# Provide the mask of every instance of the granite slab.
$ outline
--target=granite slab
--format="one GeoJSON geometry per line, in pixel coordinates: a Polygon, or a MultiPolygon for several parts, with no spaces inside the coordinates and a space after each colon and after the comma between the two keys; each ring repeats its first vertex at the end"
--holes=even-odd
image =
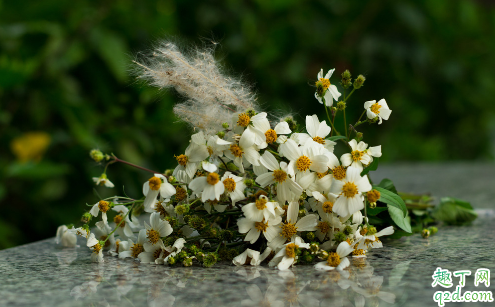
{"type": "MultiPolygon", "coordinates": [[[[495,169],[494,165],[460,164],[412,164],[382,166],[372,177],[376,182],[386,177],[393,178],[399,190],[418,192],[432,192],[434,196],[456,196],[471,201],[479,214],[479,218],[471,225],[459,227],[447,226],[440,227],[438,234],[427,239],[415,235],[397,240],[383,240],[386,248],[374,250],[367,258],[352,258],[352,266],[342,273],[317,271],[307,265],[299,265],[290,271],[282,272],[266,267],[236,267],[227,263],[220,263],[209,269],[194,266],[189,268],[148,265],[142,265],[132,260],[121,260],[107,256],[102,264],[91,263],[89,259],[90,251],[83,247],[73,249],[56,246],[53,238],[0,251],[0,306],[412,306],[439,306],[433,300],[434,293],[439,290],[455,291],[432,286],[432,276],[437,266],[452,271],[471,270],[473,275],[467,277],[463,291],[495,291],[495,278],[492,274],[490,287],[474,286],[474,272],[480,268],[488,268],[495,275],[495,203],[495,169]],[[472,179],[466,181],[466,173],[472,179]]],[[[447,306],[493,306],[495,303],[447,303],[447,306]]],[[[454,278],[454,285],[458,284],[458,278],[454,278]]]]}

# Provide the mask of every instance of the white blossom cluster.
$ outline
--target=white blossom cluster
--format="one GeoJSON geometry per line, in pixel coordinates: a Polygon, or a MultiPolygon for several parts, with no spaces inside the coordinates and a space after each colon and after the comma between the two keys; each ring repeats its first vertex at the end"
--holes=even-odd
{"type": "MultiPolygon", "coordinates": [[[[393,233],[392,226],[377,232],[366,217],[366,203],[375,205],[381,194],[372,188],[367,175],[362,175],[363,170],[381,155],[381,146],[369,147],[358,134],[351,139],[352,132],[334,136],[326,120],[320,120],[317,115],[306,116],[304,127],[299,127],[294,119],[289,117],[270,122],[267,112],[257,112],[252,93],[237,80],[223,77],[211,54],[198,51],[191,57],[184,56],[173,44],[168,43],[158,48],[148,66],[141,63],[143,78],[160,87],[173,87],[189,99],[176,108],[179,116],[197,129],[184,153],[175,156],[178,167],[162,174],[156,173],[143,184],[143,198],[115,197],[98,201],[83,217],[86,224],[82,227],[69,229],[64,225],[57,233],[57,238],[64,246],[74,246],[76,234],[86,238],[94,261],[103,262],[103,251],[120,258],[135,258],[144,263],[191,266],[195,261],[209,267],[219,260],[230,260],[236,265],[258,265],[265,261],[272,267],[284,270],[299,262],[310,263],[317,259],[324,260],[314,265],[317,270],[345,269],[349,264],[348,256],[365,257],[368,250],[383,247],[379,237],[393,233]],[[338,142],[349,150],[339,158],[333,153],[338,142]],[[101,217],[91,232],[88,222],[92,219],[101,217]]],[[[345,100],[332,107],[341,95],[336,86],[330,83],[332,69],[323,77],[323,69],[317,77],[315,97],[325,108],[329,123],[333,126],[333,120],[327,111],[330,106],[333,115],[345,107],[345,100]]],[[[367,122],[380,124],[389,118],[391,111],[383,100],[365,102],[363,115],[367,114],[367,122]]],[[[104,172],[100,177],[92,178],[97,184],[114,187],[104,172]]],[[[358,89],[365,80],[362,76],[360,84],[353,86],[358,89]]],[[[360,118],[355,126],[365,123],[360,118]]],[[[115,157],[114,162],[123,161],[115,157]]]]}

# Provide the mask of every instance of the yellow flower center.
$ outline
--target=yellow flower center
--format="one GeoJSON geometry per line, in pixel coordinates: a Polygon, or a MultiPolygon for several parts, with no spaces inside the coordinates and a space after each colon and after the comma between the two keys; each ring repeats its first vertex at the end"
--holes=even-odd
{"type": "Polygon", "coordinates": [[[274,170],[273,175],[275,181],[279,183],[280,183],[284,182],[287,178],[287,173],[285,171],[281,170],[274,170]]]}
{"type": "Polygon", "coordinates": [[[380,113],[380,110],[379,110],[382,106],[377,103],[374,104],[370,107],[372,108],[370,108],[373,113],[378,114],[380,113]]]}
{"type": "Polygon", "coordinates": [[[293,224],[289,222],[285,224],[282,224],[281,229],[282,227],[281,235],[286,238],[289,239],[293,237],[293,236],[297,234],[297,228],[295,225],[295,223],[293,224]]]}
{"type": "Polygon", "coordinates": [[[381,195],[379,191],[375,190],[374,190],[367,192],[367,198],[370,203],[375,203],[379,200],[381,195]]]}
{"type": "Polygon", "coordinates": [[[264,223],[263,224],[263,220],[262,222],[255,222],[255,228],[260,232],[266,232],[266,231],[268,227],[268,222],[264,223]]]}
{"type": "Polygon", "coordinates": [[[366,251],[362,249],[356,249],[351,253],[355,256],[364,256],[366,255],[366,251]]]}
{"type": "Polygon", "coordinates": [[[246,127],[249,125],[250,121],[250,117],[246,113],[242,113],[238,115],[238,119],[237,123],[239,126],[246,127]]]}
{"type": "Polygon", "coordinates": [[[185,199],[187,195],[187,193],[185,189],[179,186],[176,187],[176,192],[175,197],[176,201],[181,201],[185,199]]]}
{"type": "Polygon", "coordinates": [[[258,210],[263,210],[268,207],[266,206],[267,200],[264,198],[260,198],[255,201],[255,204],[258,210]]]}
{"type": "Polygon", "coordinates": [[[298,247],[299,246],[294,243],[289,243],[291,244],[286,245],[286,253],[287,257],[294,258],[295,258],[296,254],[296,251],[298,247]]]}
{"type": "Polygon", "coordinates": [[[104,213],[105,213],[110,209],[109,202],[102,200],[100,200],[98,206],[99,210],[104,213]]]}
{"type": "Polygon", "coordinates": [[[162,250],[163,249],[158,249],[154,251],[153,256],[155,260],[159,258],[160,258],[160,257],[162,250]]]}
{"type": "Polygon", "coordinates": [[[337,180],[343,180],[346,176],[346,169],[342,166],[337,166],[332,169],[333,177],[337,180]]]}
{"type": "Polygon", "coordinates": [[[160,240],[160,237],[159,232],[153,229],[149,229],[151,230],[147,230],[147,235],[150,242],[150,243],[155,244],[160,240]]]}
{"type": "Polygon", "coordinates": [[[341,262],[340,257],[337,253],[333,252],[330,252],[327,261],[328,265],[333,267],[337,267],[340,263],[341,262]]]}
{"type": "Polygon", "coordinates": [[[308,170],[310,167],[312,163],[312,162],[308,157],[303,155],[304,156],[301,156],[297,159],[296,164],[297,169],[302,172],[308,170]]]}
{"type": "Polygon", "coordinates": [[[232,154],[236,157],[242,157],[243,153],[242,149],[236,144],[234,144],[230,146],[230,150],[232,154]]]}
{"type": "Polygon", "coordinates": [[[276,131],[272,129],[270,129],[265,132],[266,142],[266,143],[270,144],[275,142],[276,141],[278,137],[276,131]]]}
{"type": "Polygon", "coordinates": [[[176,158],[177,162],[181,165],[183,166],[187,166],[186,165],[188,161],[188,157],[186,155],[182,154],[178,156],[176,156],[176,158]]]}
{"type": "Polygon", "coordinates": [[[102,248],[103,247],[99,244],[101,243],[97,243],[97,244],[93,246],[93,252],[95,253],[99,253],[102,248]]]}
{"type": "Polygon", "coordinates": [[[160,188],[162,183],[161,179],[155,176],[149,179],[149,186],[151,190],[158,191],[160,188]]]}
{"type": "Polygon", "coordinates": [[[144,249],[143,245],[136,243],[131,247],[131,251],[132,257],[137,258],[140,253],[144,251],[144,249]]]}
{"type": "Polygon", "coordinates": [[[351,152],[351,155],[354,162],[360,161],[360,160],[362,157],[364,153],[364,152],[356,150],[355,150],[351,152]]]}
{"type": "Polygon", "coordinates": [[[263,299],[259,304],[260,307],[271,307],[271,306],[270,302],[266,299],[263,299]]]}
{"type": "Polygon", "coordinates": [[[160,202],[156,204],[154,209],[156,213],[157,212],[161,214],[160,215],[164,217],[169,215],[167,211],[165,209],[161,202],[160,202]]]}
{"type": "Polygon", "coordinates": [[[214,152],[212,147],[210,146],[208,146],[207,149],[210,156],[213,155],[213,151],[214,152]]]}
{"type": "Polygon", "coordinates": [[[363,237],[368,231],[368,229],[366,228],[364,228],[360,230],[360,233],[363,237]]]}
{"type": "Polygon", "coordinates": [[[342,189],[342,193],[343,193],[345,197],[350,198],[354,197],[357,193],[358,194],[357,186],[354,183],[350,182],[346,182],[348,183],[345,183],[342,189]]]}
{"type": "Polygon", "coordinates": [[[231,178],[228,178],[223,181],[223,185],[224,184],[226,190],[230,192],[233,192],[235,190],[236,186],[236,182],[231,178]]]}
{"type": "Polygon", "coordinates": [[[121,215],[116,215],[114,218],[114,223],[115,221],[116,225],[120,225],[118,224],[121,223],[120,226],[121,228],[125,227],[125,223],[126,223],[123,216],[121,215]]]}
{"type": "Polygon", "coordinates": [[[320,82],[321,86],[326,90],[328,89],[331,84],[329,80],[329,79],[324,78],[320,78],[319,81],[316,82],[318,86],[318,82],[320,82]]]}
{"type": "Polygon", "coordinates": [[[321,221],[317,226],[318,229],[324,234],[328,233],[331,227],[330,227],[329,223],[325,221],[321,221]]]}
{"type": "Polygon", "coordinates": [[[219,181],[219,175],[216,173],[210,173],[207,177],[207,182],[208,184],[213,185],[217,184],[219,181]]]}
{"type": "Polygon", "coordinates": [[[317,177],[320,179],[321,179],[327,175],[328,173],[328,171],[321,173],[316,172],[317,177]]]}
{"type": "Polygon", "coordinates": [[[322,204],[322,208],[325,213],[332,213],[333,211],[333,204],[334,206],[333,202],[329,201],[327,201],[322,204]]]}
{"type": "Polygon", "coordinates": [[[317,136],[313,138],[314,141],[320,144],[324,144],[323,145],[325,144],[325,140],[322,138],[318,136],[317,136]]]}

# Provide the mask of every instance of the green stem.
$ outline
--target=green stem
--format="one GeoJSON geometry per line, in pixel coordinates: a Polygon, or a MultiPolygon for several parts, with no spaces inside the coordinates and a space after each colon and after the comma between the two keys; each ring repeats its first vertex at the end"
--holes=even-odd
{"type": "Polygon", "coordinates": [[[106,239],[104,241],[104,246],[106,242],[111,236],[120,226],[125,220],[125,219],[133,209],[135,204],[135,202],[131,208],[130,208],[126,214],[122,219],[116,226],[114,230],[109,234],[108,235],[106,239]]]}
{"type": "Polygon", "coordinates": [[[343,110],[344,122],[345,130],[345,134],[346,138],[348,138],[347,129],[346,118],[345,107],[343,110]]]}
{"type": "Polygon", "coordinates": [[[346,102],[348,98],[352,95],[355,90],[355,88],[353,88],[353,89],[349,94],[344,100],[344,102],[346,102]]]}
{"type": "Polygon", "coordinates": [[[112,156],[114,160],[108,163],[107,166],[110,164],[117,162],[123,163],[136,168],[149,172],[155,174],[161,174],[161,172],[154,171],[137,165],[124,160],[122,160],[118,158],[114,155],[112,156]]]}
{"type": "Polygon", "coordinates": [[[324,99],[325,98],[321,98],[323,99],[323,101],[325,108],[327,116],[328,119],[331,125],[332,129],[333,132],[334,130],[336,134],[339,135],[341,134],[336,130],[332,121],[329,115],[328,110],[328,106],[327,108],[326,103],[324,99]]]}

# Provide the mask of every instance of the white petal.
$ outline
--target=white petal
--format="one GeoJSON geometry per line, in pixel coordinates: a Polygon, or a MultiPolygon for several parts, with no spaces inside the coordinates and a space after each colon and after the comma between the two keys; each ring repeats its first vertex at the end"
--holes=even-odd
{"type": "Polygon", "coordinates": [[[317,132],[320,124],[318,119],[316,115],[312,115],[314,116],[306,116],[306,129],[309,135],[314,138],[315,137],[317,136],[317,132]]]}
{"type": "Polygon", "coordinates": [[[288,123],[284,121],[277,124],[274,129],[277,134],[277,135],[282,134],[290,134],[292,132],[290,128],[289,127],[288,123]]]}
{"type": "Polygon", "coordinates": [[[352,157],[350,153],[347,153],[341,156],[341,162],[343,166],[347,166],[351,165],[353,161],[352,157]]]}
{"type": "Polygon", "coordinates": [[[265,151],[265,153],[261,156],[260,161],[263,166],[272,171],[276,169],[279,169],[279,164],[277,160],[269,151],[265,151]]]}
{"type": "Polygon", "coordinates": [[[299,209],[299,203],[297,202],[290,202],[288,206],[287,213],[287,221],[291,223],[296,223],[298,217],[299,209]]]}
{"type": "Polygon", "coordinates": [[[318,216],[315,214],[309,214],[300,219],[296,224],[296,226],[298,229],[298,231],[315,231],[318,223],[318,216]]]}

